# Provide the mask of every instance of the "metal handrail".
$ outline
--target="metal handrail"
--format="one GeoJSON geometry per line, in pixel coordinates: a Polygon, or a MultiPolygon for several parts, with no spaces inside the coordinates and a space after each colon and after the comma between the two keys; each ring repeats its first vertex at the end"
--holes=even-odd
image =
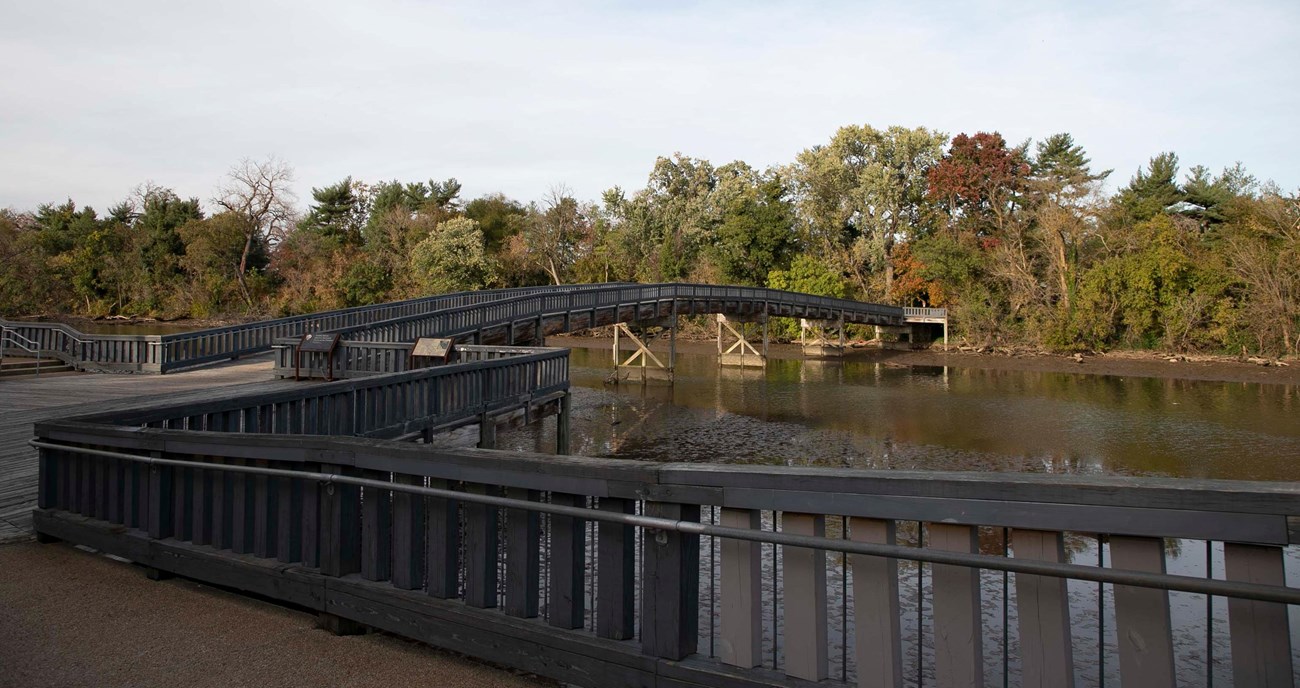
{"type": "Polygon", "coordinates": [[[1081,565],[1012,558],[991,555],[862,542],[822,536],[800,535],[622,513],[445,489],[403,484],[337,474],[176,460],[31,440],[28,445],[38,448],[132,461],[148,465],[190,468],[200,465],[202,469],[296,479],[315,480],[325,484],[351,485],[453,500],[503,508],[519,509],[578,519],[614,523],[655,530],[679,532],[692,535],[706,535],[769,544],[982,569],[1192,593],[1295,605],[1300,605],[1300,589],[1284,586],[1210,579],[1173,574],[1099,568],[1081,565]]]}
{"type": "Polygon", "coordinates": [[[0,326],[0,364],[4,360],[7,343],[11,342],[20,349],[31,352],[35,354],[37,363],[35,371],[35,376],[39,379],[42,363],[41,350],[38,343],[23,336],[7,326],[0,326]]]}

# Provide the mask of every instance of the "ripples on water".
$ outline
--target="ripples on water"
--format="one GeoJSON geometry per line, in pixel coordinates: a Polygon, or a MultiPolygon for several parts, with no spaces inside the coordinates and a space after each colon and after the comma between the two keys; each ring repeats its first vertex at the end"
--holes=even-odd
{"type": "MultiPolygon", "coordinates": [[[[609,371],[608,352],[578,349],[571,354],[573,389],[572,450],[575,454],[640,460],[954,471],[1003,471],[1293,481],[1300,473],[1293,465],[1300,453],[1300,390],[1293,386],[1134,378],[1044,372],[895,366],[884,362],[771,360],[766,370],[719,369],[713,356],[678,355],[676,384],[605,386],[609,371]]],[[[1003,574],[981,571],[987,681],[1002,684],[1004,641],[1009,684],[1019,683],[1018,636],[1014,604],[1008,610],[1007,634],[1003,635],[1003,574]]],[[[1181,685],[1206,685],[1206,603],[1203,595],[1170,593],[1179,679],[1181,685]]],[[[1072,580],[1069,585],[1079,686],[1099,684],[1097,585],[1072,580]]],[[[856,676],[850,653],[841,667],[843,640],[852,648],[852,632],[845,636],[843,608],[852,608],[851,574],[837,554],[827,555],[832,678],[856,676]]],[[[933,667],[932,632],[928,620],[917,634],[917,564],[899,562],[904,662],[914,685],[918,647],[933,667]]],[[[716,543],[702,538],[701,652],[708,653],[717,627],[710,596],[716,587],[716,543]]],[[[782,646],[779,601],[773,597],[771,580],[779,569],[779,552],[764,546],[765,656],[782,646]]],[[[497,438],[502,449],[554,451],[554,422],[503,431],[497,438]]],[[[1205,576],[1204,541],[1167,540],[1169,572],[1205,576]]],[[[1214,600],[1215,684],[1231,685],[1226,599],[1214,600]]],[[[1106,684],[1119,684],[1112,591],[1105,587],[1106,684]]],[[[1067,534],[1067,549],[1071,562],[1096,565],[1098,543],[1093,536],[1067,534]]],[[[981,550],[1001,554],[1001,528],[981,528],[981,550]]],[[[1287,551],[1289,585],[1300,585],[1300,558],[1294,546],[1287,551]]],[[[916,543],[916,523],[899,523],[899,544],[916,543]]],[[[1216,577],[1223,578],[1222,544],[1214,545],[1216,577]]],[[[839,520],[828,517],[828,536],[839,534],[839,520]]],[[[1292,636],[1300,638],[1300,620],[1292,616],[1292,636]]],[[[922,587],[929,589],[929,567],[922,587]]]]}

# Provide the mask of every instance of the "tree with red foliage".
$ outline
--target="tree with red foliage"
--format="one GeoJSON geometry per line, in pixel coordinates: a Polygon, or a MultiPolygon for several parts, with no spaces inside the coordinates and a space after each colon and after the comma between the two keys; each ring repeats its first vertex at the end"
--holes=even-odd
{"type": "Polygon", "coordinates": [[[998,133],[979,132],[972,137],[962,133],[953,139],[948,152],[939,164],[929,170],[927,197],[942,207],[950,217],[949,226],[955,230],[961,230],[984,236],[1004,231],[1019,203],[1031,171],[1024,147],[1008,148],[1005,139],[998,133]]]}

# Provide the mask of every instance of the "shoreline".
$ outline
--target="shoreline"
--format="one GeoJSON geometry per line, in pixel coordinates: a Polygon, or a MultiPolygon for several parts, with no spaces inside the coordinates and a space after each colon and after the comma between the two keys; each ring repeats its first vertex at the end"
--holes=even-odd
{"type": "MultiPolygon", "coordinates": [[[[1269,366],[1221,357],[1125,351],[1079,356],[1039,352],[985,353],[968,351],[916,350],[891,350],[850,346],[844,356],[845,361],[905,366],[943,366],[984,369],[1199,381],[1300,385],[1300,363],[1270,361],[1269,366]]],[[[612,347],[612,337],[559,335],[546,338],[548,345],[587,349],[608,349],[612,347]]],[[[683,354],[716,354],[716,343],[711,340],[689,340],[678,337],[677,350],[683,354]]],[[[778,360],[798,360],[804,358],[799,344],[770,344],[768,357],[778,360]]],[[[657,340],[648,345],[656,353],[667,350],[667,341],[657,340]]]]}

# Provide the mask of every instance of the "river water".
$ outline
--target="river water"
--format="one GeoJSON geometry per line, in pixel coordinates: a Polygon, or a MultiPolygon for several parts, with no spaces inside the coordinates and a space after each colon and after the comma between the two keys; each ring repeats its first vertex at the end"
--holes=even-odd
{"type": "MultiPolygon", "coordinates": [[[[678,354],[675,384],[610,384],[609,351],[576,349],[571,354],[573,390],[572,453],[639,460],[955,471],[1002,471],[1288,481],[1300,478],[1300,388],[1293,386],[1135,378],[1045,372],[899,366],[873,360],[824,361],[770,360],[766,370],[719,368],[714,356],[678,354]]],[[[1170,594],[1179,685],[1231,684],[1226,600],[1216,598],[1209,613],[1204,595],[1170,594]]],[[[1112,588],[1070,582],[1073,646],[1079,686],[1119,685],[1112,588]],[[1098,614],[1099,593],[1106,603],[1098,614]]],[[[1014,577],[986,571],[981,573],[986,679],[989,685],[1019,684],[1018,637],[1014,600],[1014,577]]],[[[916,605],[929,606],[929,568],[900,561],[903,650],[909,685],[933,683],[933,627],[916,605]]],[[[835,554],[828,556],[831,677],[854,680],[851,569],[835,554]]],[[[780,569],[780,552],[766,546],[763,556],[766,665],[782,666],[782,602],[772,581],[780,569]]],[[[708,655],[716,644],[717,543],[703,537],[700,651],[708,655]]],[[[1206,542],[1168,539],[1166,549],[1170,573],[1206,575],[1206,542]]],[[[500,432],[500,448],[550,452],[554,447],[554,422],[500,432]]],[[[1099,554],[1109,563],[1109,546],[1086,533],[1066,536],[1071,562],[1096,565],[1099,554]]],[[[1002,529],[981,528],[980,539],[984,553],[1002,553],[1002,529]]],[[[1289,584],[1300,585],[1300,557],[1293,546],[1287,555],[1289,584]]],[[[900,544],[916,544],[918,524],[899,524],[900,544]]],[[[1222,544],[1210,547],[1216,577],[1223,577],[1222,544]]],[[[1300,619],[1292,612],[1292,638],[1300,638],[1300,619]]],[[[830,518],[827,535],[839,536],[839,520],[830,518]]]]}
{"type": "MultiPolygon", "coordinates": [[[[1282,481],[1300,479],[1300,387],[966,368],[911,367],[868,361],[770,360],[766,370],[719,367],[714,356],[678,354],[675,384],[604,384],[611,371],[608,351],[576,349],[571,352],[571,378],[574,385],[573,450],[575,454],[659,461],[802,465],[915,470],[1025,471],[1076,474],[1110,474],[1282,481]]],[[[551,450],[552,429],[518,430],[503,437],[513,448],[551,450]]]]}

